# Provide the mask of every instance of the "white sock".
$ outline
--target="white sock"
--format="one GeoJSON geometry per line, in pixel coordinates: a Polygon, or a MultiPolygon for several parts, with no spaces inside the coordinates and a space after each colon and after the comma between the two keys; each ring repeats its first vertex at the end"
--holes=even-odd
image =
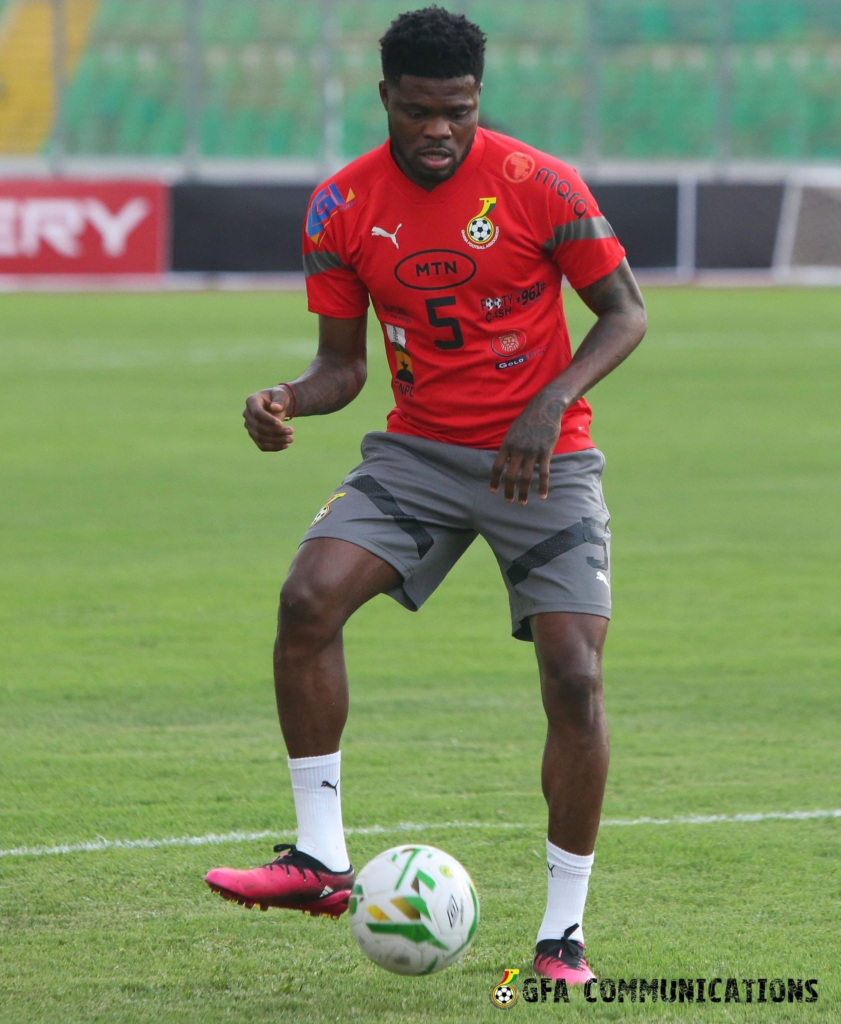
{"type": "Polygon", "coordinates": [[[334,871],[346,871],[350,865],[344,837],[339,789],[341,754],[337,752],[323,756],[288,759],[298,826],[297,848],[322,862],[328,868],[334,871]]]}
{"type": "Polygon", "coordinates": [[[564,851],[547,840],[548,893],[546,911],[537,936],[537,941],[561,938],[568,927],[575,924],[577,928],[569,937],[583,943],[583,916],[594,855],[582,856],[564,851]]]}

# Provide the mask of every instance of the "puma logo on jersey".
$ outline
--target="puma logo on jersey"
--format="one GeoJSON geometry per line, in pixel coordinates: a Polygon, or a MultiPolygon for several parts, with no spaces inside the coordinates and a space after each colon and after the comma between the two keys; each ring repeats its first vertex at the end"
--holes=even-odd
{"type": "Polygon", "coordinates": [[[397,227],[393,233],[390,233],[383,229],[377,226],[372,227],[371,234],[372,236],[385,237],[390,239],[399,250],[399,244],[396,237],[402,225],[402,221],[397,227]]]}
{"type": "Polygon", "coordinates": [[[610,584],[604,573],[600,569],[596,574],[596,579],[601,581],[607,585],[610,590],[610,584]]]}

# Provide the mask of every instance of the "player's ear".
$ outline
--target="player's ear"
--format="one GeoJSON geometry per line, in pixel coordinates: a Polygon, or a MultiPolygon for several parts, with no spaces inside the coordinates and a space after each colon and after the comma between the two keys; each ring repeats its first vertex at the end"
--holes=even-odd
{"type": "Polygon", "coordinates": [[[384,109],[388,110],[388,89],[386,81],[384,79],[379,82],[378,86],[380,98],[384,109]]]}

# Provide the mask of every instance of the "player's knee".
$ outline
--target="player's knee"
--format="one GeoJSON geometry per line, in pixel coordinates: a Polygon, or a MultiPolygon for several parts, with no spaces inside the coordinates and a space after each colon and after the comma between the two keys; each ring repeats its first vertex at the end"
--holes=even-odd
{"type": "Polygon", "coordinates": [[[314,643],[318,645],[329,641],[341,627],[342,623],[337,613],[337,602],[332,599],[328,589],[315,580],[293,572],[286,580],[281,588],[278,624],[278,642],[282,645],[290,643],[314,643]]]}
{"type": "Polygon", "coordinates": [[[602,715],[602,678],[600,670],[596,666],[556,663],[543,666],[542,683],[544,706],[551,725],[567,728],[591,729],[598,723],[602,715]]]}

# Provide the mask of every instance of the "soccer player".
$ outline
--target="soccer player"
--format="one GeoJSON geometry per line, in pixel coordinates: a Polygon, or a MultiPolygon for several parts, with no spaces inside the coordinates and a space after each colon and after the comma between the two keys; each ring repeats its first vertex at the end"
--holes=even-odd
{"type": "Polygon", "coordinates": [[[378,90],[387,115],[389,140],[317,186],[302,234],[309,309],[319,316],[319,351],[302,376],[250,395],[244,414],[246,430],[261,451],[280,452],[293,443],[292,419],[340,410],[357,396],[366,379],[366,335],[369,298],[381,329],[396,402],[385,432],[369,432],[362,441],[362,462],[350,472],[314,518],[282,588],[274,660],[277,706],[288,755],[298,827],[297,843],[275,847],[276,860],[252,870],[213,869],[205,880],[227,899],[338,917],[346,908],[354,877],[341,824],[340,741],[349,706],[341,629],[357,607],[382,593],[417,611],[478,534],[492,547],[508,593],[514,638],[534,642],[548,727],[541,783],[548,806],[548,900],[536,940],[535,970],[573,984],[593,977],[584,957],[582,921],[608,765],[608,736],[602,701],[601,656],[610,614],[610,533],[601,484],[604,457],[590,438],[591,408],[582,396],[633,352],[647,328],[644,303],[615,234],[574,168],[519,141],[478,127],[485,35],[465,17],[430,7],[397,17],[381,41],[383,77],[378,90]],[[563,275],[597,318],[572,356],[561,295],[563,275]]]}

